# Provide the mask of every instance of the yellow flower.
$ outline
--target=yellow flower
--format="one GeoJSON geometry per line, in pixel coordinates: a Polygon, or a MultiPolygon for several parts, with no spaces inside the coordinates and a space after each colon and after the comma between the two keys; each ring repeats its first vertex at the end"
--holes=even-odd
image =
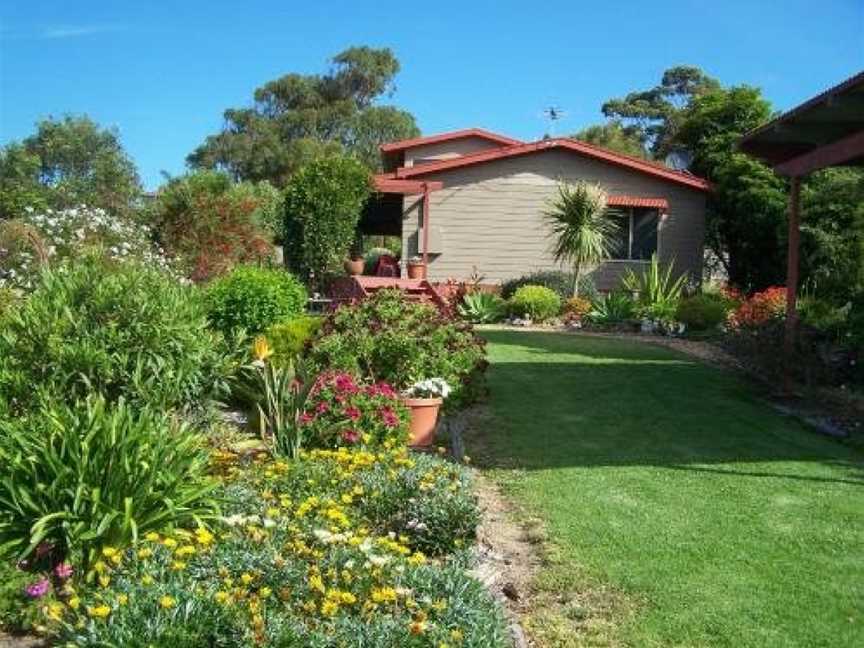
{"type": "Polygon", "coordinates": [[[152,585],[154,581],[154,580],[152,576],[148,574],[149,575],[144,575],[141,580],[142,585],[147,586],[152,585]]]}
{"type": "Polygon", "coordinates": [[[227,603],[230,597],[229,592],[221,591],[217,591],[213,598],[219,603],[223,604],[227,603]]]}
{"type": "Polygon", "coordinates": [[[408,559],[408,562],[413,565],[421,565],[425,563],[426,559],[425,555],[421,552],[417,551],[408,559]]]}
{"type": "Polygon", "coordinates": [[[175,548],[178,544],[178,543],[175,539],[171,538],[165,538],[163,542],[163,545],[168,548],[171,549],[175,548]]]}
{"type": "Polygon", "coordinates": [[[245,573],[241,574],[240,578],[244,585],[248,585],[254,580],[254,576],[248,573],[244,572],[245,573]]]}
{"type": "Polygon", "coordinates": [[[99,574],[106,572],[109,568],[107,564],[101,560],[97,560],[93,565],[93,571],[99,574]]]}
{"type": "Polygon", "coordinates": [[[64,609],[64,605],[61,603],[56,601],[51,603],[46,607],[45,612],[46,616],[50,619],[56,621],[61,621],[64,609]]]}
{"type": "Polygon", "coordinates": [[[106,546],[102,548],[102,555],[105,557],[110,559],[115,556],[119,553],[117,549],[111,546],[106,546]]]}
{"type": "Polygon", "coordinates": [[[109,575],[101,575],[98,577],[98,581],[101,587],[105,588],[109,585],[111,580],[109,575]]]}
{"type": "Polygon", "coordinates": [[[117,601],[118,605],[123,606],[127,604],[128,602],[128,595],[124,594],[119,594],[117,597],[117,601]]]}
{"type": "Polygon", "coordinates": [[[212,533],[203,527],[199,527],[195,532],[195,536],[198,543],[203,546],[208,546],[214,542],[214,537],[212,533]]]}
{"type": "Polygon", "coordinates": [[[266,361],[274,352],[265,336],[259,335],[253,340],[253,355],[255,359],[261,362],[266,361]]]}
{"type": "Polygon", "coordinates": [[[164,609],[169,609],[173,608],[176,604],[176,600],[172,597],[168,595],[163,595],[159,600],[159,605],[164,609]]]}
{"type": "Polygon", "coordinates": [[[308,581],[310,589],[316,590],[322,593],[326,592],[322,577],[318,574],[314,574],[309,577],[308,581]]]}
{"type": "Polygon", "coordinates": [[[450,631],[450,637],[456,642],[461,642],[464,637],[463,632],[457,628],[450,631]]]}
{"type": "Polygon", "coordinates": [[[76,596],[71,597],[68,602],[69,607],[73,610],[77,610],[80,605],[80,598],[76,596]]]}
{"type": "Polygon", "coordinates": [[[156,542],[160,540],[160,537],[158,533],[151,531],[152,532],[148,532],[145,536],[145,540],[152,542],[156,542]]]}
{"type": "Polygon", "coordinates": [[[371,597],[373,602],[378,603],[392,602],[396,600],[397,596],[395,589],[388,587],[384,587],[380,588],[372,588],[371,597]]]}
{"type": "Polygon", "coordinates": [[[262,587],[259,591],[259,596],[263,599],[265,599],[269,597],[272,593],[272,589],[268,587],[262,587]]]}
{"type": "Polygon", "coordinates": [[[340,593],[340,599],[343,604],[350,605],[356,603],[357,600],[355,595],[350,592],[344,591],[340,593]]]}
{"type": "Polygon", "coordinates": [[[153,556],[153,550],[148,547],[144,547],[146,548],[139,549],[136,554],[139,559],[145,560],[153,556]]]}
{"type": "Polygon", "coordinates": [[[87,606],[87,612],[88,616],[95,618],[100,618],[104,619],[111,614],[111,608],[105,604],[93,607],[87,606]]]}
{"type": "Polygon", "coordinates": [[[420,635],[426,632],[426,623],[423,621],[414,621],[409,624],[409,629],[412,635],[420,635]]]}
{"type": "Polygon", "coordinates": [[[327,617],[335,615],[339,608],[339,605],[335,602],[331,600],[327,600],[322,603],[321,608],[321,615],[327,617]]]}
{"type": "Polygon", "coordinates": [[[439,612],[442,612],[447,609],[448,603],[446,599],[437,599],[432,603],[432,608],[439,612]]]}
{"type": "Polygon", "coordinates": [[[197,552],[193,545],[183,545],[174,552],[176,557],[180,558],[193,555],[197,552]]]}
{"type": "Polygon", "coordinates": [[[187,563],[182,561],[173,561],[171,565],[171,569],[174,571],[181,571],[185,569],[187,565],[187,563]]]}

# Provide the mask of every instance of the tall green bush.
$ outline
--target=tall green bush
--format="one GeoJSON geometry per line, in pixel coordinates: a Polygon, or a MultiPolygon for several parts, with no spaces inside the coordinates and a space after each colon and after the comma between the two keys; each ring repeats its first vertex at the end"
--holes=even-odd
{"type": "Polygon", "coordinates": [[[305,279],[312,273],[319,279],[343,259],[355,238],[357,226],[363,206],[371,191],[371,181],[369,173],[363,165],[352,158],[333,156],[314,161],[302,167],[292,176],[285,189],[284,206],[285,213],[283,238],[285,245],[286,262],[293,271],[305,279]]]}
{"type": "Polygon", "coordinates": [[[322,316],[301,315],[270,326],[264,333],[273,350],[271,361],[275,364],[283,366],[291,362],[293,358],[301,354],[306,344],[315,334],[324,322],[322,316]]]}
{"type": "Polygon", "coordinates": [[[313,369],[320,371],[329,369],[347,371],[366,381],[385,381],[400,391],[421,380],[434,377],[444,378],[454,390],[445,402],[447,407],[457,407],[475,398],[482,388],[482,374],[486,366],[484,343],[474,332],[470,324],[445,317],[433,306],[410,302],[398,290],[382,290],[357,304],[343,306],[330,316],[313,342],[308,357],[313,369]]]}
{"type": "Polygon", "coordinates": [[[70,406],[45,406],[39,413],[19,419],[0,421],[0,465],[5,466],[0,482],[0,555],[12,553],[20,557],[29,555],[42,543],[53,546],[58,555],[86,563],[93,559],[97,550],[106,545],[126,545],[149,531],[199,520],[215,513],[215,505],[209,494],[216,484],[207,478],[208,462],[202,439],[185,425],[172,420],[168,414],[130,406],[122,400],[110,406],[101,398],[95,398],[70,406]]]}
{"type": "Polygon", "coordinates": [[[124,397],[132,405],[150,404],[165,409],[199,407],[222,395],[229,367],[220,336],[207,331],[206,313],[198,291],[154,269],[135,263],[115,263],[94,254],[43,273],[37,289],[20,306],[7,314],[0,330],[0,400],[5,398],[12,409],[21,412],[35,405],[39,393],[46,393],[55,399],[74,402],[96,391],[112,402],[124,397]]]}
{"type": "MultiPolygon", "coordinates": [[[[517,289],[525,285],[537,285],[549,288],[558,294],[562,301],[572,297],[575,275],[571,272],[566,272],[558,270],[539,270],[501,283],[501,296],[505,299],[510,299],[517,289]]],[[[579,293],[583,298],[594,299],[597,295],[597,290],[593,280],[590,275],[583,275],[579,281],[579,293]]]]}
{"type": "Polygon", "coordinates": [[[294,276],[284,270],[242,266],[235,269],[229,274],[213,282],[206,290],[206,300],[209,320],[215,329],[227,335],[243,329],[247,334],[258,334],[273,324],[298,315],[303,312],[308,296],[304,287],[294,276]]]}

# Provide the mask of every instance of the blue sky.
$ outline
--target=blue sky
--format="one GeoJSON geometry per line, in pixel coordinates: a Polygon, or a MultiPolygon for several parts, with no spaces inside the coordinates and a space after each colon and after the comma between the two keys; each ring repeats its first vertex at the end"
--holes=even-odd
{"type": "Polygon", "coordinates": [[[568,133],[603,119],[598,109],[605,99],[656,84],[665,68],[682,63],[698,65],[726,84],[746,83],[760,86],[778,110],[787,108],[864,68],[864,0],[847,0],[601,1],[397,2],[327,2],[186,0],[179,2],[8,1],[0,9],[0,142],[26,137],[39,117],[85,112],[102,124],[116,127],[149,189],[160,183],[160,170],[182,173],[186,154],[221,126],[223,109],[250,104],[252,89],[287,72],[323,72],[326,60],[349,45],[391,46],[403,65],[393,102],[413,112],[424,134],[478,125],[523,139],[539,138],[545,130],[541,109],[552,103],[568,111],[557,132],[568,133]]]}

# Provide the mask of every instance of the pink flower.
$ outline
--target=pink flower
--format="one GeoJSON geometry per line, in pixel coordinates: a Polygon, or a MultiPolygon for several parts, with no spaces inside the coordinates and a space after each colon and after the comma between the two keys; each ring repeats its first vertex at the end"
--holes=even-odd
{"type": "Polygon", "coordinates": [[[67,579],[73,575],[74,570],[71,564],[65,563],[60,563],[55,566],[54,571],[55,576],[59,579],[63,580],[67,579]]]}
{"type": "Polygon", "coordinates": [[[378,389],[380,394],[389,398],[396,398],[397,394],[395,390],[387,383],[383,382],[378,384],[378,389]]]}
{"type": "Polygon", "coordinates": [[[386,428],[396,428],[399,424],[399,419],[393,410],[389,407],[384,407],[379,410],[379,414],[386,428]]]}
{"type": "Polygon", "coordinates": [[[358,389],[351,376],[347,374],[340,374],[336,376],[334,383],[338,391],[348,393],[356,393],[358,389]]]}
{"type": "Polygon", "coordinates": [[[318,414],[322,414],[326,413],[329,409],[329,406],[327,402],[322,401],[321,403],[320,401],[316,407],[316,410],[318,414]]]}
{"type": "Polygon", "coordinates": [[[362,416],[360,411],[357,407],[351,406],[346,408],[344,412],[345,416],[352,421],[356,421],[362,416]]]}
{"type": "Polygon", "coordinates": [[[46,578],[39,579],[40,580],[25,587],[25,592],[28,597],[33,599],[40,598],[46,594],[50,587],[50,581],[46,578]]]}
{"type": "Polygon", "coordinates": [[[311,423],[314,419],[315,417],[311,414],[307,412],[303,412],[299,418],[299,422],[302,424],[306,424],[311,423]]]}
{"type": "Polygon", "coordinates": [[[360,439],[360,434],[358,431],[351,429],[347,429],[342,432],[342,438],[346,443],[353,444],[357,443],[360,439]]]}

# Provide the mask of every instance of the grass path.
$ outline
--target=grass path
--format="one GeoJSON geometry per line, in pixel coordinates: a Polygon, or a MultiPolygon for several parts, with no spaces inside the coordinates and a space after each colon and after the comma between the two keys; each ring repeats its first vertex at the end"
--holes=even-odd
{"type": "Polygon", "coordinates": [[[541,629],[549,645],[622,644],[637,646],[833,647],[864,646],[864,466],[861,454],[811,432],[752,398],[735,377],[666,349],[640,343],[549,333],[489,331],[482,333],[489,340],[491,403],[494,425],[484,452],[492,473],[521,504],[543,519],[561,558],[542,575],[543,583],[587,604],[568,608],[569,631],[549,625],[541,629]],[[580,593],[586,587],[607,593],[607,603],[580,593]],[[608,616],[612,624],[592,626],[592,617],[608,616]]]}

